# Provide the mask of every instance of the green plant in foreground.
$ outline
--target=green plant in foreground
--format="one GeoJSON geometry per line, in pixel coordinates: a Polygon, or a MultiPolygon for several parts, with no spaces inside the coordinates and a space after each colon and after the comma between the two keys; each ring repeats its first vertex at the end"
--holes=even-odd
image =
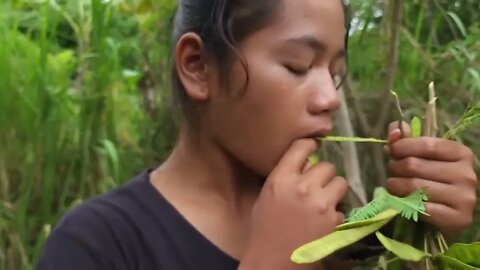
{"type": "MultiPolygon", "coordinates": [[[[380,242],[388,252],[379,258],[379,269],[387,269],[389,264],[386,259],[387,255],[393,254],[394,258],[390,262],[397,260],[409,262],[421,262],[420,267],[424,269],[450,269],[469,270],[476,269],[480,270],[480,242],[469,244],[456,243],[449,247],[442,234],[435,229],[431,229],[417,220],[421,214],[425,215],[425,203],[428,199],[423,190],[419,190],[406,197],[402,198],[391,195],[383,188],[377,188],[374,193],[374,197],[372,201],[360,208],[353,209],[349,214],[345,223],[338,226],[334,232],[324,237],[306,244],[296,249],[290,257],[293,262],[299,264],[313,263],[326,257],[341,249],[353,244],[374,233],[380,242]],[[423,250],[413,243],[408,243],[386,237],[379,230],[399,215],[400,219],[396,226],[404,226],[409,229],[420,230],[423,235],[423,250]]],[[[429,88],[429,99],[425,115],[425,124],[422,130],[422,120],[418,117],[414,117],[411,122],[412,137],[429,136],[434,136],[437,130],[436,117],[436,100],[433,82],[429,88]]],[[[472,126],[480,123],[480,101],[476,104],[471,105],[460,119],[443,137],[448,139],[455,138],[462,132],[472,126]]],[[[360,138],[338,137],[330,136],[318,140],[342,142],[386,143],[388,141],[372,138],[360,138]]],[[[308,158],[310,163],[315,164],[320,160],[315,154],[308,158]]],[[[397,96],[394,94],[397,99],[397,107],[400,112],[400,122],[403,117],[397,96]]]]}

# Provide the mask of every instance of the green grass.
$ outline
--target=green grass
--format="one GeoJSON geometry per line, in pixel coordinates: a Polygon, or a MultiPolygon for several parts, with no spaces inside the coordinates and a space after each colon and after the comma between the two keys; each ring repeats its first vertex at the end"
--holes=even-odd
{"type": "Polygon", "coordinates": [[[0,60],[0,138],[0,269],[31,269],[46,237],[45,230],[54,225],[60,216],[81,200],[108,190],[120,184],[136,172],[154,162],[154,156],[148,156],[142,148],[142,140],[151,140],[154,136],[142,134],[154,131],[152,121],[143,111],[141,103],[142,97],[138,93],[133,75],[126,76],[125,66],[121,63],[126,44],[112,32],[113,6],[98,1],[83,2],[83,7],[89,10],[81,22],[79,37],[75,34],[67,38],[60,36],[59,29],[68,26],[60,12],[47,3],[16,6],[9,2],[0,4],[0,60]],[[78,47],[59,47],[60,39],[66,40],[70,38],[79,42],[78,47]],[[10,15],[14,12],[18,12],[15,17],[10,15]],[[83,42],[80,36],[86,37],[83,42]]]}

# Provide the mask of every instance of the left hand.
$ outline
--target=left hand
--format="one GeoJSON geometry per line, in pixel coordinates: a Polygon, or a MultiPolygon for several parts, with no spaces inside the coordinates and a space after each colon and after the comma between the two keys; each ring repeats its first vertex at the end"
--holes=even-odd
{"type": "Polygon", "coordinates": [[[389,165],[390,177],[387,181],[386,188],[392,194],[398,196],[406,196],[421,188],[425,190],[429,199],[426,205],[426,211],[430,216],[421,215],[422,220],[435,226],[443,233],[447,235],[453,235],[459,233],[472,224],[474,210],[476,202],[476,186],[478,180],[474,170],[474,155],[471,149],[459,143],[444,139],[430,137],[408,138],[410,132],[407,124],[403,124],[405,137],[403,139],[397,122],[390,125],[389,142],[387,152],[392,159],[389,165]]]}

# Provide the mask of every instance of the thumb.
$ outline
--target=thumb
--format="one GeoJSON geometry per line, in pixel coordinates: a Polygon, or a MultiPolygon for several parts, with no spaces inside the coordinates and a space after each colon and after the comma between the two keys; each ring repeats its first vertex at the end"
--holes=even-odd
{"type": "Polygon", "coordinates": [[[388,145],[384,145],[384,152],[388,155],[390,152],[390,146],[394,143],[403,138],[406,138],[411,137],[411,129],[409,124],[403,121],[402,120],[401,127],[400,126],[400,122],[396,121],[390,124],[388,128],[388,145]]]}
{"type": "Polygon", "coordinates": [[[403,138],[406,138],[411,137],[411,130],[410,125],[406,122],[402,122],[400,128],[400,124],[398,121],[394,121],[396,122],[392,122],[389,126],[388,137],[389,144],[397,141],[403,138]]]}

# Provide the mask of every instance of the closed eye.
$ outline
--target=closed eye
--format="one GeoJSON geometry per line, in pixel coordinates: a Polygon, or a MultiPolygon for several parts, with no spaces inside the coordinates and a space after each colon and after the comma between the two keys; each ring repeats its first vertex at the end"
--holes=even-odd
{"type": "Polygon", "coordinates": [[[285,67],[288,71],[297,76],[304,76],[308,73],[309,69],[310,68],[302,68],[296,67],[289,65],[285,65],[285,67]]]}

